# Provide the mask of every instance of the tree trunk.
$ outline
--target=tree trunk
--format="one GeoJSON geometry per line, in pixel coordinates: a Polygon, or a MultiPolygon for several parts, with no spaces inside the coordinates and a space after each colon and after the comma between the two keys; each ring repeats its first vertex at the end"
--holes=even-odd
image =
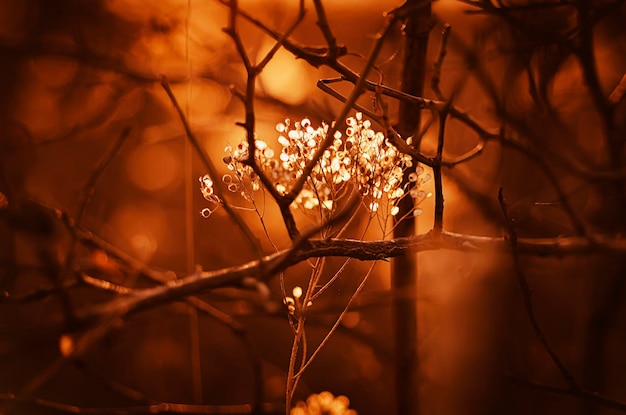
{"type": "MultiPolygon", "coordinates": [[[[418,365],[417,305],[417,255],[405,256],[392,260],[391,280],[394,297],[393,310],[396,365],[396,414],[409,415],[419,414],[418,403],[419,388],[418,365]]],[[[430,0],[407,0],[407,6],[413,9],[404,25],[405,43],[401,90],[412,95],[423,96],[426,70],[426,54],[431,22],[431,7],[430,0]]],[[[396,128],[404,139],[412,135],[420,128],[421,115],[419,107],[400,101],[398,124],[396,128]]],[[[411,212],[414,208],[412,199],[406,196],[399,205],[400,211],[395,218],[407,217],[397,223],[394,232],[394,238],[410,236],[415,234],[415,219],[411,212]]],[[[419,140],[414,140],[413,145],[419,148],[419,140]]]]}

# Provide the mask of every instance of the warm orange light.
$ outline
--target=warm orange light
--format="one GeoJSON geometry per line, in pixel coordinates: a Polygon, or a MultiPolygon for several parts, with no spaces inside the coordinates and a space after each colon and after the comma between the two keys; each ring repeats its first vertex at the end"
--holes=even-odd
{"type": "Polygon", "coordinates": [[[167,235],[170,230],[167,222],[167,218],[162,208],[156,204],[146,203],[137,203],[130,205],[124,205],[119,208],[111,219],[110,223],[115,231],[114,235],[116,239],[120,240],[132,249],[133,253],[138,259],[148,262],[156,252],[159,246],[159,242],[167,235]]]}
{"type": "MultiPolygon", "coordinates": [[[[289,53],[281,48],[260,75],[260,81],[263,90],[267,95],[279,99],[287,104],[298,105],[305,101],[313,91],[313,88],[315,84],[312,80],[311,70],[307,63],[302,60],[297,60],[289,53]]],[[[273,45],[275,41],[269,41],[262,47],[257,59],[261,60],[273,45]]]]}
{"type": "MultiPolygon", "coordinates": [[[[179,104],[184,111],[190,123],[194,127],[215,127],[215,114],[222,114],[230,102],[232,95],[228,87],[209,80],[194,80],[190,83],[180,83],[172,85],[171,88],[179,104]]],[[[168,98],[159,87],[155,91],[155,95],[160,98],[164,106],[170,107],[171,103],[168,98]]]]}
{"type": "Polygon", "coordinates": [[[135,186],[147,191],[151,191],[162,190],[173,184],[176,179],[180,177],[180,164],[178,160],[169,148],[163,144],[155,144],[137,147],[127,159],[127,170],[129,177],[135,186]]]}
{"type": "Polygon", "coordinates": [[[67,335],[64,335],[60,337],[59,342],[59,349],[61,353],[62,356],[67,357],[71,355],[74,351],[75,350],[75,346],[74,342],[71,337],[67,335]]]}

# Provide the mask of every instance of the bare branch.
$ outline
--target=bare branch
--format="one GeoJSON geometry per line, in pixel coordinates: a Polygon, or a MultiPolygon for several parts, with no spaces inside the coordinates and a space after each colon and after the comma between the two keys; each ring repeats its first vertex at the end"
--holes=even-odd
{"type": "Polygon", "coordinates": [[[331,29],[321,0],[313,0],[318,18],[317,23],[325,39],[328,46],[328,52],[330,59],[336,59],[339,53],[339,49],[337,43],[337,41],[333,34],[331,29]]]}
{"type": "MultiPolygon", "coordinates": [[[[4,401],[17,403],[34,407],[52,409],[63,412],[75,414],[96,415],[155,414],[228,414],[241,415],[254,413],[252,405],[248,404],[232,405],[205,405],[178,403],[168,403],[164,402],[156,404],[119,407],[103,407],[99,408],[95,407],[89,408],[43,399],[26,397],[3,393],[0,396],[0,400],[4,401]]],[[[274,413],[283,410],[285,404],[264,403],[262,406],[263,413],[274,413]]]]}
{"type": "Polygon", "coordinates": [[[434,92],[439,100],[445,100],[444,96],[440,88],[441,74],[444,60],[447,53],[447,43],[450,36],[451,29],[450,25],[446,23],[443,28],[441,32],[442,36],[438,58],[435,63],[433,69],[433,74],[431,80],[431,87],[434,92]]]}
{"type": "Polygon", "coordinates": [[[445,130],[449,106],[446,106],[443,110],[439,112],[439,125],[437,151],[435,158],[435,162],[433,166],[433,171],[435,190],[435,206],[433,231],[437,233],[442,231],[443,224],[444,200],[441,165],[444,144],[445,130]]]}
{"type": "Polygon", "coordinates": [[[342,123],[356,101],[363,92],[366,82],[366,78],[370,71],[375,66],[375,61],[382,48],[384,42],[396,20],[394,17],[387,20],[384,28],[376,41],[364,68],[344,106],[337,117],[334,124],[330,126],[326,137],[319,147],[314,155],[304,168],[301,175],[286,196],[290,202],[294,200],[301,191],[314,167],[324,152],[334,140],[334,135],[337,130],[337,126],[342,123]]]}
{"type": "MultiPolygon", "coordinates": [[[[169,85],[167,78],[163,76],[161,82],[163,88],[166,92],[176,111],[183,125],[187,137],[193,146],[200,159],[212,178],[219,178],[217,170],[192,131],[184,113],[172,91],[169,85]]],[[[260,257],[262,253],[258,240],[239,214],[225,202],[222,205],[230,217],[237,225],[244,235],[247,241],[255,253],[260,257]]],[[[216,179],[216,194],[222,200],[224,200],[220,181],[216,179]]]]}
{"type": "Polygon", "coordinates": [[[616,86],[611,93],[608,98],[609,102],[613,105],[617,105],[623,98],[626,93],[626,74],[624,74],[620,81],[616,86]]]}
{"type": "Polygon", "coordinates": [[[590,401],[600,406],[624,412],[626,412],[626,402],[609,398],[601,394],[583,389],[575,390],[568,388],[562,388],[550,385],[529,379],[525,379],[515,376],[506,376],[510,379],[522,385],[528,386],[535,389],[563,395],[568,395],[573,397],[590,401]]]}
{"type": "MultiPolygon", "coordinates": [[[[442,231],[440,235],[430,232],[412,237],[378,241],[366,241],[346,239],[311,240],[305,249],[288,249],[236,266],[213,271],[206,271],[171,281],[161,286],[137,291],[132,295],[118,298],[77,314],[77,324],[90,325],[106,316],[114,315],[123,316],[197,294],[203,291],[228,286],[239,286],[244,278],[251,276],[262,280],[269,277],[267,270],[279,271],[310,258],[335,256],[355,258],[361,260],[378,260],[402,256],[417,252],[442,249],[450,249],[471,252],[488,251],[505,252],[509,245],[505,238],[495,237],[465,235],[442,231]]],[[[519,239],[517,243],[517,251],[520,255],[551,256],[579,255],[601,252],[623,255],[626,251],[626,240],[603,237],[588,238],[578,237],[533,239],[519,239]]]]}
{"type": "Polygon", "coordinates": [[[256,72],[261,72],[264,67],[268,64],[275,55],[278,50],[282,47],[284,43],[287,39],[300,24],[304,18],[306,11],[304,7],[304,0],[300,0],[299,9],[296,19],[294,21],[286,31],[277,40],[275,44],[271,49],[265,56],[256,66],[256,72]]]}
{"type": "Polygon", "coordinates": [[[506,223],[508,234],[508,241],[510,244],[510,250],[514,265],[514,269],[522,292],[526,313],[537,337],[567,383],[571,391],[579,391],[581,388],[574,379],[571,373],[555,350],[553,349],[539,324],[535,314],[532,299],[532,290],[527,280],[519,259],[518,252],[518,239],[515,227],[515,222],[513,218],[509,217],[505,200],[504,200],[502,188],[499,188],[498,198],[506,223]]]}
{"type": "Polygon", "coordinates": [[[254,67],[249,58],[246,51],[241,38],[239,35],[237,25],[237,17],[239,13],[238,0],[229,0],[222,3],[228,5],[230,11],[229,14],[229,22],[227,27],[222,30],[232,38],[239,55],[241,58],[245,68],[248,74],[254,71],[254,67]]]}
{"type": "MultiPolygon", "coordinates": [[[[338,45],[336,56],[331,56],[327,47],[313,47],[301,45],[294,41],[285,38],[282,45],[293,54],[306,61],[314,67],[318,67],[332,62],[336,62],[337,58],[346,54],[348,50],[342,45],[338,45]]],[[[282,38],[282,34],[270,28],[262,22],[243,10],[238,10],[238,14],[277,41],[282,38]]],[[[231,7],[231,0],[216,0],[226,6],[231,7]]]]}

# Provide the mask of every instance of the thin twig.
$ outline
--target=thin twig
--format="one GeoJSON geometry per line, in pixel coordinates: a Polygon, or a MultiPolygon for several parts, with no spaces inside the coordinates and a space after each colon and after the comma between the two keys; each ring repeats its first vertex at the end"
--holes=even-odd
{"type": "MultiPolygon", "coordinates": [[[[314,228],[302,235],[302,242],[295,241],[293,247],[237,266],[211,271],[198,272],[180,279],[173,271],[158,271],[127,254],[123,251],[82,228],[75,228],[76,233],[83,244],[101,249],[111,256],[129,265],[137,272],[155,280],[164,282],[162,286],[149,289],[137,290],[133,295],[116,298],[110,302],[101,304],[84,311],[80,316],[81,325],[90,325],[98,318],[117,311],[123,315],[183,298],[210,289],[229,286],[240,286],[243,279],[249,276],[269,276],[268,269],[275,273],[305,260],[318,257],[348,257],[361,260],[378,260],[407,255],[411,253],[442,249],[448,249],[470,252],[503,252],[510,247],[508,240],[501,237],[460,234],[442,230],[440,235],[428,232],[410,237],[389,240],[367,241],[351,239],[308,239],[319,232],[321,228],[314,228]]],[[[516,246],[518,255],[544,256],[555,256],[588,255],[599,253],[622,255],[626,254],[626,238],[595,235],[591,237],[518,238],[516,246]]],[[[352,210],[346,210],[346,216],[352,210]]],[[[344,220],[340,214],[338,220],[344,220]]],[[[62,214],[62,218],[68,215],[62,214]]]]}
{"type": "MultiPolygon", "coordinates": [[[[576,233],[580,235],[585,235],[586,231],[584,223],[572,206],[561,186],[551,164],[543,152],[539,151],[529,140],[524,140],[512,137],[506,134],[503,127],[498,134],[489,132],[467,115],[451,107],[450,114],[464,123],[475,131],[486,140],[497,140],[501,145],[513,148],[527,155],[532,162],[539,166],[555,191],[564,211],[568,216],[576,233]]],[[[474,73],[483,87],[491,98],[497,108],[503,108],[498,96],[496,87],[492,78],[476,63],[474,73]]],[[[530,130],[517,119],[510,114],[506,114],[505,119],[506,124],[512,126],[520,131],[523,136],[535,136],[530,130]]],[[[461,48],[466,57],[470,61],[478,62],[472,51],[457,38],[457,47],[461,48]]],[[[537,137],[537,142],[542,141],[537,137]]]]}
{"type": "Polygon", "coordinates": [[[437,233],[442,231],[443,227],[444,199],[442,178],[441,163],[444,145],[445,129],[449,106],[446,106],[439,114],[439,125],[437,149],[435,158],[436,162],[433,166],[434,187],[435,193],[435,201],[434,220],[433,231],[437,233]]]}
{"type": "MultiPolygon", "coordinates": [[[[216,169],[195,135],[192,131],[184,113],[170,87],[167,77],[163,76],[161,80],[161,84],[173,105],[183,125],[187,136],[208,172],[211,177],[215,179],[219,177],[216,169]]],[[[244,235],[250,246],[259,258],[262,256],[262,251],[258,240],[245,222],[234,209],[224,202],[222,205],[226,212],[237,225],[244,235]]],[[[216,186],[215,191],[217,196],[222,200],[224,200],[221,188],[221,181],[215,180],[216,186]]]]}
{"type": "Polygon", "coordinates": [[[245,327],[232,317],[197,297],[189,297],[186,300],[190,305],[221,323],[230,329],[232,333],[238,337],[242,343],[249,357],[253,375],[253,401],[251,411],[254,414],[261,414],[263,405],[264,393],[264,386],[263,369],[259,352],[251,340],[245,327]]]}
{"type": "Polygon", "coordinates": [[[306,11],[304,7],[304,0],[300,0],[298,13],[295,19],[285,32],[277,39],[275,44],[266,54],[262,60],[255,66],[256,72],[262,71],[265,67],[271,60],[282,46],[287,39],[295,30],[298,27],[305,17],[306,11]]]}
{"type": "Polygon", "coordinates": [[[246,130],[246,139],[248,146],[248,156],[244,163],[251,167],[263,185],[278,205],[289,235],[292,240],[298,237],[299,233],[294,217],[290,210],[291,200],[279,193],[265,173],[256,162],[256,133],[255,98],[257,77],[263,69],[271,60],[290,35],[299,25],[305,16],[304,1],[301,0],[298,14],[286,32],[279,36],[274,45],[257,65],[253,64],[248,57],[237,29],[237,17],[240,11],[236,1],[230,1],[230,11],[229,26],[224,30],[234,41],[247,73],[245,94],[237,94],[244,104],[245,110],[245,123],[237,123],[246,130]]]}
{"type": "MultiPolygon", "coordinates": [[[[449,115],[459,120],[478,133],[478,141],[474,147],[465,153],[453,158],[442,157],[441,166],[446,167],[452,167],[470,160],[481,154],[488,139],[495,140],[499,140],[501,136],[495,133],[491,133],[486,130],[468,114],[451,105],[448,111],[449,115]]],[[[426,155],[408,145],[397,133],[383,117],[356,103],[352,106],[367,116],[385,128],[387,132],[387,136],[391,141],[400,151],[413,157],[423,164],[430,167],[434,165],[434,158],[426,155]]],[[[337,78],[318,79],[317,86],[324,92],[343,103],[347,101],[346,97],[328,85],[330,84],[347,80],[343,77],[337,78]]],[[[377,100],[380,106],[382,96],[388,96],[403,100],[412,100],[410,95],[400,95],[391,92],[393,89],[380,84],[377,93],[377,100]]],[[[432,110],[442,110],[446,104],[442,101],[432,101],[426,100],[428,107],[432,110]]],[[[369,80],[368,82],[368,90],[370,89],[369,80]]]]}
{"type": "Polygon", "coordinates": [[[431,80],[431,88],[435,93],[439,100],[445,101],[446,100],[443,93],[440,88],[441,74],[444,60],[447,53],[447,43],[450,36],[451,30],[451,24],[446,23],[441,31],[442,36],[438,58],[433,66],[433,74],[431,80]]]}
{"type": "Polygon", "coordinates": [[[601,394],[583,389],[576,390],[574,391],[569,388],[563,388],[550,385],[540,382],[528,379],[524,379],[517,376],[507,376],[507,378],[517,383],[539,390],[557,394],[566,395],[581,399],[584,399],[603,407],[612,409],[623,412],[626,412],[626,402],[609,398],[601,394]]]}
{"type": "Polygon", "coordinates": [[[518,239],[515,227],[515,222],[514,218],[509,217],[505,200],[503,196],[503,189],[499,188],[498,200],[504,216],[507,228],[508,235],[507,239],[510,244],[510,250],[513,261],[515,273],[523,296],[526,313],[537,337],[555,365],[567,383],[571,391],[578,391],[582,389],[575,380],[569,370],[563,362],[560,357],[550,344],[541,327],[537,320],[532,301],[532,290],[527,280],[519,259],[518,250],[518,239]]]}
{"type": "Polygon", "coordinates": [[[318,19],[317,20],[317,24],[321,31],[326,41],[328,48],[328,53],[331,59],[338,57],[339,50],[335,36],[333,34],[327,19],[326,13],[321,0],[313,0],[313,1],[318,19]]]}
{"type": "MultiPolygon", "coordinates": [[[[439,236],[431,232],[412,237],[378,241],[367,241],[344,239],[309,240],[304,248],[288,249],[233,267],[199,273],[175,280],[161,286],[137,291],[134,295],[118,298],[78,313],[76,319],[80,325],[91,325],[104,316],[113,314],[122,316],[170,302],[211,289],[229,286],[239,286],[244,278],[251,276],[269,276],[307,259],[325,256],[341,256],[364,260],[376,260],[408,255],[412,253],[441,249],[450,249],[473,252],[486,250],[503,252],[508,246],[508,241],[502,238],[492,237],[463,235],[443,231],[439,236]]],[[[591,241],[587,238],[571,237],[570,238],[520,239],[517,243],[518,254],[546,256],[551,255],[572,255],[589,254],[598,252],[626,254],[626,239],[598,238],[591,241]]]]}
{"type": "MultiPolygon", "coordinates": [[[[0,303],[6,302],[9,303],[28,303],[42,300],[43,299],[57,294],[58,288],[54,287],[53,288],[47,287],[41,287],[20,295],[15,295],[6,291],[1,293],[0,294],[0,303]]],[[[67,280],[63,282],[62,286],[64,290],[77,286],[79,284],[79,280],[67,280]]],[[[18,265],[18,270],[23,268],[18,265]]]]}
{"type": "Polygon", "coordinates": [[[222,3],[228,5],[230,10],[229,17],[229,23],[227,28],[222,30],[232,38],[234,42],[239,55],[242,61],[247,72],[249,73],[252,71],[253,65],[251,62],[241,38],[238,33],[237,26],[237,17],[239,13],[238,0],[227,0],[222,3]]]}
{"type": "MultiPolygon", "coordinates": [[[[341,77],[337,78],[320,79],[317,83],[317,87],[324,92],[334,98],[343,103],[347,102],[347,97],[346,97],[328,85],[337,82],[341,82],[346,80],[341,77]]],[[[373,112],[368,109],[357,103],[354,103],[353,106],[354,109],[364,114],[373,121],[374,121],[380,124],[381,122],[379,115],[373,112]]]]}
{"type": "MultiPolygon", "coordinates": [[[[20,396],[12,394],[0,393],[0,400],[17,403],[37,408],[45,408],[63,412],[75,414],[96,415],[159,414],[227,414],[236,415],[253,414],[253,409],[250,404],[228,405],[203,405],[179,403],[168,403],[164,402],[156,404],[146,405],[111,407],[84,407],[43,399],[20,396]]],[[[272,403],[264,403],[262,406],[263,413],[275,413],[282,410],[284,404],[272,403]]]]}
{"type": "Polygon", "coordinates": [[[623,98],[626,93],[626,74],[624,74],[619,82],[610,94],[607,100],[614,106],[618,104],[623,98]]]}
{"type": "Polygon", "coordinates": [[[73,360],[74,365],[90,377],[94,379],[109,390],[134,401],[150,405],[158,403],[158,401],[137,390],[116,381],[102,374],[93,367],[85,360],[77,358],[73,360]]]}
{"type": "MultiPolygon", "coordinates": [[[[131,131],[131,127],[125,127],[116,141],[110,150],[97,165],[90,176],[85,186],[82,198],[73,225],[78,226],[82,223],[83,216],[95,190],[95,187],[100,177],[119,152],[122,146],[127,139],[131,131]]],[[[68,254],[65,259],[61,276],[61,281],[67,280],[73,271],[76,254],[76,250],[77,238],[74,232],[71,232],[71,237],[70,246],[68,250],[68,254]]]]}
{"type": "Polygon", "coordinates": [[[332,327],[327,333],[303,366],[300,367],[298,372],[293,376],[300,377],[312,362],[330,338],[330,337],[336,330],[350,308],[353,302],[358,296],[364,287],[377,261],[374,261],[351,296],[340,314],[335,321],[332,327]]]}
{"type": "MultiPolygon", "coordinates": [[[[348,53],[344,45],[337,45],[337,49],[336,56],[331,56],[327,47],[312,47],[301,45],[292,40],[285,39],[283,43],[285,49],[305,60],[314,67],[318,67],[322,65],[326,64],[330,61],[336,62],[337,58],[348,53]]],[[[282,36],[282,34],[270,28],[261,21],[243,10],[239,9],[237,14],[264,32],[275,40],[279,40],[282,36]]],[[[216,0],[220,3],[228,7],[232,7],[230,0],[216,0]]]]}
{"type": "Polygon", "coordinates": [[[338,127],[344,120],[347,115],[358,98],[363,92],[366,82],[366,78],[372,68],[374,67],[376,59],[381,50],[385,40],[396,21],[395,16],[387,19],[386,23],[373,48],[369,56],[366,64],[347,100],[334,123],[330,126],[325,139],[321,142],[319,147],[313,157],[307,163],[303,170],[301,175],[294,184],[287,197],[290,202],[294,200],[301,191],[306,181],[324,152],[334,140],[334,135],[338,127]]]}

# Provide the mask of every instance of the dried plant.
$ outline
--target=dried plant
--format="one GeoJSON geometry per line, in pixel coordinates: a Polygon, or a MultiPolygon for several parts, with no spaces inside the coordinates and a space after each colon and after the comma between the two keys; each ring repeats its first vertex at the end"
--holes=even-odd
{"type": "MultiPolygon", "coordinates": [[[[366,414],[369,408],[349,408],[355,397],[335,396],[330,384],[314,391],[305,379],[339,334],[372,349],[379,339],[348,324],[350,314],[360,309],[386,310],[394,336],[390,346],[395,380],[392,396],[382,397],[397,414],[427,413],[423,349],[431,333],[418,333],[420,295],[417,254],[437,251],[488,254],[502,267],[489,278],[512,275],[521,293],[521,307],[530,326],[527,344],[537,340],[549,369],[493,365],[510,382],[588,402],[587,414],[604,407],[626,412],[626,403],[603,384],[610,376],[592,360],[606,347],[612,323],[623,310],[624,222],[624,63],[618,59],[600,74],[597,36],[621,32],[609,17],[626,14],[623,1],[504,3],[478,0],[458,2],[469,22],[478,13],[486,24],[470,25],[471,43],[433,11],[434,2],[409,0],[386,13],[367,57],[340,43],[323,1],[298,2],[290,21],[275,28],[235,0],[218,0],[226,12],[223,31],[231,41],[223,63],[241,68],[242,78],[213,73],[198,76],[225,85],[243,106],[235,143],[197,127],[189,120],[193,79],[187,42],[187,75],[147,75],[113,59],[52,42],[51,50],[31,43],[8,50],[28,56],[52,55],[112,74],[134,88],[161,85],[155,95],[167,97],[166,110],[172,109],[185,142],[185,214],[186,271],[149,265],[97,234],[106,230],[84,223],[104,180],[138,127],[133,119],[93,120],[117,131],[119,137],[91,171],[74,204],[68,208],[53,197],[35,197],[22,189],[26,175],[15,162],[31,147],[18,139],[20,128],[6,128],[8,140],[1,145],[0,222],[7,241],[0,284],[5,315],[22,315],[19,319],[3,318],[0,330],[12,333],[7,349],[20,346],[20,324],[45,311],[50,299],[58,300],[57,311],[24,332],[36,339],[54,340],[58,356],[19,385],[0,381],[2,413],[36,410],[91,414],[108,413],[217,413],[366,414]],[[93,364],[106,343],[122,338],[131,319],[181,301],[189,323],[192,401],[177,404],[126,385],[93,364]],[[533,260],[578,257],[600,258],[595,276],[609,268],[612,282],[593,286],[602,292],[590,300],[590,333],[581,361],[564,353],[563,336],[555,342],[533,295],[533,260]],[[239,403],[203,399],[202,334],[208,331],[203,323],[226,328],[245,359],[239,403]],[[301,109],[263,92],[261,74],[285,51],[314,68],[325,67],[338,77],[319,79],[318,86],[326,95],[327,112],[308,102],[301,109]],[[125,400],[114,407],[49,399],[38,392],[71,365],[125,400]],[[259,341],[253,319],[258,316],[282,321],[289,330],[290,347],[279,371],[285,399],[267,398],[273,366],[262,346],[275,339],[259,341]],[[213,267],[208,255],[198,260],[196,246],[222,234],[197,235],[203,225],[240,238],[229,257],[239,262],[213,267]],[[600,125],[582,126],[601,144],[585,142],[558,91],[591,108],[584,115],[600,125]],[[273,136],[261,131],[258,120],[266,107],[260,104],[279,106],[289,118],[276,120],[273,136]],[[310,6],[325,45],[298,42],[310,6]],[[389,287],[384,293],[366,290],[382,262],[392,259],[389,287]],[[444,210],[444,196],[456,200],[453,188],[474,206],[456,217],[444,210]],[[596,206],[582,210],[569,182],[596,196],[596,206]],[[268,49],[255,55],[248,29],[272,41],[268,49]],[[549,206],[555,213],[537,218],[529,211],[549,206]],[[428,231],[417,233],[416,218],[423,220],[428,211],[428,231]],[[486,219],[491,224],[479,235],[472,222],[486,219]],[[481,108],[472,108],[468,94],[480,96],[481,108]],[[562,86],[579,75],[585,86],[562,86]],[[215,143],[225,151],[217,156],[206,150],[215,143]],[[176,85],[188,85],[186,105],[176,85]],[[194,193],[204,197],[200,210],[194,208],[194,193]],[[428,44],[440,47],[434,58],[426,53],[428,44]],[[503,175],[495,167],[499,159],[488,152],[499,151],[503,175]],[[451,56],[462,74],[448,67],[451,56]],[[585,156],[585,148],[594,148],[594,156],[585,156]],[[194,171],[192,156],[201,163],[194,171]]],[[[163,34],[177,25],[150,20],[151,29],[163,34]]],[[[137,243],[149,251],[149,243],[139,238],[137,243]]],[[[34,121],[23,130],[37,130],[34,121]]]]}

